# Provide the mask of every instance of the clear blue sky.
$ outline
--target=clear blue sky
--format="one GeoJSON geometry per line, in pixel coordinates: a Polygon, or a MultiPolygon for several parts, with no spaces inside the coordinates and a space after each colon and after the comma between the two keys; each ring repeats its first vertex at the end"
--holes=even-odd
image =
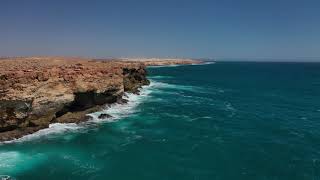
{"type": "Polygon", "coordinates": [[[314,0],[169,0],[0,0],[0,56],[33,55],[57,55],[107,57],[111,56],[178,57],[259,58],[296,58],[305,57],[309,58],[320,57],[320,0],[314,0]]]}

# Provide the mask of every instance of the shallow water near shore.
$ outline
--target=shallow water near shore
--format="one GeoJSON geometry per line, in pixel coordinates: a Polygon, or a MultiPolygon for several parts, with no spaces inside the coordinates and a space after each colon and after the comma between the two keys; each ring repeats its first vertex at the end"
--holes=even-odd
{"type": "Polygon", "coordinates": [[[144,88],[140,96],[128,94],[129,103],[125,105],[113,105],[104,111],[114,117],[103,120],[96,119],[100,112],[94,113],[92,121],[82,124],[54,124],[49,128],[15,141],[0,145],[0,175],[8,175],[14,179],[124,179],[154,180],[173,179],[193,180],[232,179],[254,180],[259,179],[283,179],[298,180],[320,179],[320,63],[219,63],[197,66],[185,66],[149,68],[150,86],[144,88]]]}

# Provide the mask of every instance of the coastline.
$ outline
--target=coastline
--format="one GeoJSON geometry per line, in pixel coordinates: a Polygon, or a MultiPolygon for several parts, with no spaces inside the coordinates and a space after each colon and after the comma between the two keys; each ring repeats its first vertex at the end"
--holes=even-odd
{"type": "MultiPolygon", "coordinates": [[[[73,123],[77,124],[89,121],[92,119],[89,114],[99,111],[107,105],[118,104],[125,104],[129,101],[123,96],[127,93],[133,93],[139,95],[141,87],[150,84],[147,78],[146,66],[150,65],[150,62],[132,60],[102,61],[98,61],[90,59],[58,58],[36,58],[26,58],[2,60],[0,63],[9,69],[9,71],[0,70],[1,84],[7,84],[11,81],[11,86],[7,85],[7,89],[2,88],[0,92],[0,141],[6,142],[24,137],[26,135],[35,133],[48,128],[53,124],[66,123],[73,123]],[[31,73],[31,83],[24,84],[25,77],[31,73]],[[18,65],[19,71],[17,69],[17,63],[22,64],[30,63],[30,60],[32,63],[23,68],[18,65]],[[36,89],[36,93],[27,90],[32,86],[36,89]],[[44,80],[41,73],[48,73],[44,80]],[[17,85],[22,85],[22,88],[17,90],[17,85]],[[32,101],[28,101],[27,97],[31,97],[32,101]],[[44,67],[39,69],[39,65],[44,67]],[[23,81],[18,79],[23,77],[23,81]],[[21,74],[21,68],[24,73],[21,74]]],[[[153,60],[152,65],[156,65],[163,66],[164,62],[168,65],[192,64],[190,62],[200,64],[200,61],[166,60],[161,60],[157,61],[153,60]]],[[[102,119],[109,114],[104,114],[103,117],[97,119],[102,119]]]]}
{"type": "Polygon", "coordinates": [[[131,115],[135,112],[135,108],[144,101],[148,98],[150,92],[153,87],[153,82],[151,81],[150,85],[143,86],[138,90],[140,90],[139,94],[129,93],[124,93],[123,98],[128,101],[125,103],[120,102],[116,102],[111,104],[105,104],[97,111],[87,114],[88,118],[86,121],[82,121],[78,123],[52,123],[46,128],[41,129],[32,133],[26,134],[18,138],[8,140],[4,141],[0,141],[0,146],[3,145],[15,143],[19,143],[29,141],[37,140],[43,138],[60,136],[66,133],[70,133],[85,132],[90,130],[90,127],[94,127],[102,123],[108,123],[117,121],[122,119],[131,115]],[[107,114],[112,116],[104,118],[98,118],[102,114],[107,114]]]}

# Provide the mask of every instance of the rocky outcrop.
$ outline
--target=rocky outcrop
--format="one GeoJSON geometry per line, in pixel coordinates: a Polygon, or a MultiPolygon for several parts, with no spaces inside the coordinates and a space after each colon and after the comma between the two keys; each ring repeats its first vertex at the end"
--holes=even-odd
{"type": "MultiPolygon", "coordinates": [[[[144,85],[148,85],[147,74],[145,66],[174,65],[179,64],[198,64],[203,62],[187,59],[100,59],[96,59],[53,57],[30,57],[28,58],[19,57],[15,58],[4,58],[0,59],[0,141],[11,140],[39,130],[48,127],[50,123],[77,123],[88,120],[87,114],[98,111],[103,105],[117,102],[126,104],[126,100],[122,98],[124,92],[139,93],[139,88],[144,85]]],[[[100,118],[106,118],[110,116],[102,114],[100,118]]]]}
{"type": "Polygon", "coordinates": [[[18,58],[16,59],[8,59],[0,61],[0,141],[7,140],[20,137],[46,127],[51,123],[58,122],[62,123],[79,122],[86,120],[86,114],[97,111],[102,105],[115,102],[120,101],[124,92],[129,92],[138,93],[138,90],[141,86],[149,84],[146,75],[145,65],[137,63],[98,61],[94,61],[90,59],[68,58],[18,58]]]}
{"type": "Polygon", "coordinates": [[[149,84],[149,82],[147,78],[146,77],[147,72],[146,72],[145,68],[123,68],[123,74],[124,78],[123,79],[124,91],[128,92],[137,93],[139,92],[139,88],[144,85],[149,84]]]}

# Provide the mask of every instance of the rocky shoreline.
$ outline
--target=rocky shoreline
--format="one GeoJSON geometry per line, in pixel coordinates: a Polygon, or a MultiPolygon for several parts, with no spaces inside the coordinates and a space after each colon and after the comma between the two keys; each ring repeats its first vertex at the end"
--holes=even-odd
{"type": "MultiPolygon", "coordinates": [[[[139,88],[150,83],[147,78],[146,65],[151,65],[188,64],[193,61],[171,60],[158,59],[158,64],[156,60],[149,61],[132,59],[114,60],[97,60],[85,58],[43,57],[29,57],[27,58],[9,58],[0,60],[0,141],[6,141],[19,138],[25,135],[33,133],[41,129],[47,128],[52,123],[79,123],[88,120],[87,114],[98,111],[106,104],[118,103],[126,103],[123,97],[124,92],[139,93],[139,88]]],[[[197,60],[192,63],[199,63],[197,60]]]]}

